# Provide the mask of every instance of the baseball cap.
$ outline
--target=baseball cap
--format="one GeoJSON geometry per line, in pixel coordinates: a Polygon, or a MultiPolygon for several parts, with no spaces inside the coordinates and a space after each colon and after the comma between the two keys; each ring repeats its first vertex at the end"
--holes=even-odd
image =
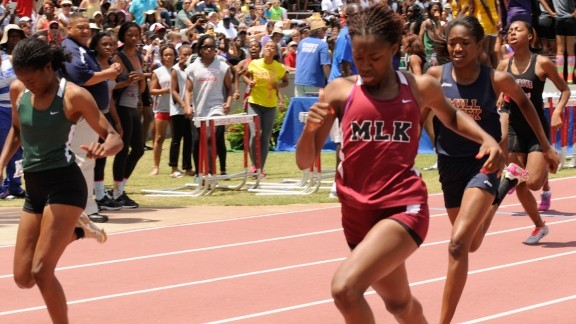
{"type": "Polygon", "coordinates": [[[288,43],[288,47],[295,46],[299,45],[298,44],[297,42],[293,41],[292,41],[288,43]]]}
{"type": "Polygon", "coordinates": [[[283,36],[283,32],[281,28],[277,27],[276,26],[273,30],[272,35],[275,34],[282,34],[283,36]]]}
{"type": "Polygon", "coordinates": [[[149,10],[145,12],[146,15],[150,15],[155,14],[155,10],[149,10]]]}
{"type": "Polygon", "coordinates": [[[99,26],[95,23],[89,23],[89,27],[90,29],[101,30],[99,26]]]}
{"type": "Polygon", "coordinates": [[[65,0],[61,1],[60,5],[62,6],[63,5],[73,5],[73,4],[71,0],[65,0]]]}
{"type": "Polygon", "coordinates": [[[251,3],[248,7],[250,10],[255,9],[255,6],[252,4],[251,3]]]}
{"type": "Polygon", "coordinates": [[[157,30],[167,29],[160,23],[155,23],[151,25],[149,29],[152,32],[159,31],[157,30]]]}

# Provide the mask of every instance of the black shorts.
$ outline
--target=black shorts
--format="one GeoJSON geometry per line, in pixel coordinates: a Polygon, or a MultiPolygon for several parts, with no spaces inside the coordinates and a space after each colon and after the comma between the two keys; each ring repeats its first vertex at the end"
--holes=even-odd
{"type": "MultiPolygon", "coordinates": [[[[543,152],[542,148],[537,137],[531,129],[527,131],[517,131],[514,127],[509,127],[508,134],[508,151],[516,153],[525,153],[527,154],[535,151],[539,152],[543,152]]],[[[549,137],[548,133],[547,135],[548,139],[549,137]]]]}
{"type": "Polygon", "coordinates": [[[149,89],[148,82],[143,92],[141,94],[141,98],[142,106],[147,107],[151,107],[152,105],[152,100],[149,89]]]}
{"type": "Polygon", "coordinates": [[[536,27],[537,34],[539,38],[549,40],[555,40],[556,33],[555,28],[555,19],[549,16],[545,16],[538,19],[538,23],[536,27]]]}
{"type": "Polygon", "coordinates": [[[500,181],[496,173],[486,174],[479,172],[485,162],[486,158],[479,160],[473,157],[461,158],[455,158],[443,156],[438,156],[438,167],[445,205],[445,208],[453,208],[460,207],[464,191],[469,188],[479,188],[495,195],[498,189],[500,181]]]}
{"type": "Polygon", "coordinates": [[[26,185],[26,197],[23,209],[28,212],[38,214],[42,213],[46,205],[51,204],[60,204],[81,207],[79,208],[85,209],[87,200],[87,185],[80,169],[75,162],[69,166],[55,169],[32,172],[24,172],[24,177],[26,185]]]}
{"type": "Polygon", "coordinates": [[[576,18],[574,17],[569,17],[571,18],[556,19],[555,27],[556,35],[563,36],[576,36],[576,18]]]}

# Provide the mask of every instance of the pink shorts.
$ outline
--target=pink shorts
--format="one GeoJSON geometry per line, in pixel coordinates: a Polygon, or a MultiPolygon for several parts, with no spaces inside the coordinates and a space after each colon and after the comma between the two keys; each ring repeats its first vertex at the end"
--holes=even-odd
{"type": "Polygon", "coordinates": [[[168,112],[156,112],[155,115],[155,119],[162,120],[170,120],[170,113],[168,112]]]}
{"type": "Polygon", "coordinates": [[[353,248],[360,243],[375,224],[384,219],[391,219],[396,221],[403,226],[412,237],[419,247],[426,237],[429,225],[429,209],[427,204],[419,204],[376,210],[360,210],[347,206],[343,204],[341,209],[342,215],[342,224],[344,229],[344,233],[349,246],[353,248]]]}

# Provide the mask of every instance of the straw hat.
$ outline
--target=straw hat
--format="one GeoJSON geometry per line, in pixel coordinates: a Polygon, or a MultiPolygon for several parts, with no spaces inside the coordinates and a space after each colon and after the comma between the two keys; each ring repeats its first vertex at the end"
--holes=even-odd
{"type": "Polygon", "coordinates": [[[18,25],[14,24],[9,24],[5,26],[2,37],[0,41],[0,45],[6,44],[8,40],[9,31],[13,30],[17,30],[20,33],[21,39],[27,38],[24,32],[18,25]]]}

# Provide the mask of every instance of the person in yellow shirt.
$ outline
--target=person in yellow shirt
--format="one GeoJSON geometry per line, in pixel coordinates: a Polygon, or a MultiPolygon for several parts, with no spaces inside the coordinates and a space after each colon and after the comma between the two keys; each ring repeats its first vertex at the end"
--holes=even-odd
{"type": "Polygon", "coordinates": [[[254,144],[256,139],[254,125],[251,125],[250,148],[250,153],[252,161],[252,166],[251,173],[256,172],[258,167],[263,171],[266,160],[273,128],[279,103],[279,89],[284,88],[288,85],[288,74],[284,65],[274,60],[277,51],[277,47],[275,42],[271,40],[264,45],[264,53],[263,58],[251,61],[248,67],[248,71],[244,77],[246,82],[252,90],[248,98],[249,105],[248,110],[248,114],[258,114],[260,121],[260,152],[257,152],[254,144]],[[260,154],[261,162],[260,166],[256,165],[257,154],[260,154]]]}

